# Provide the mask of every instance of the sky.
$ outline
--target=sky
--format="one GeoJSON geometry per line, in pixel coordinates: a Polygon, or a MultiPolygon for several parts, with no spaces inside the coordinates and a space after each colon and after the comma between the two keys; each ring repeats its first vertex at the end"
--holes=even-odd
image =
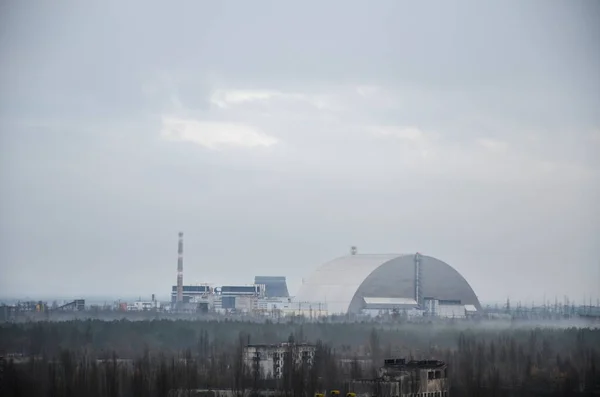
{"type": "Polygon", "coordinates": [[[167,297],[176,279],[177,232],[185,232],[184,277],[185,283],[250,284],[256,275],[285,275],[292,294],[320,264],[348,253],[353,244],[360,253],[424,253],[449,263],[465,277],[482,301],[524,301],[600,299],[600,2],[547,0],[486,2],[472,0],[418,2],[394,0],[365,1],[126,1],[83,2],[4,1],[0,12],[0,297],[53,296],[167,297]]]}

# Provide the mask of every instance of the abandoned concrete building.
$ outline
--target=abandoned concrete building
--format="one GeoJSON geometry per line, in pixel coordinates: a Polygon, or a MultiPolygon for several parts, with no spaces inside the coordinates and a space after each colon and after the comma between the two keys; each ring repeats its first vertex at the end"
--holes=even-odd
{"type": "Polygon", "coordinates": [[[244,363],[249,373],[255,375],[259,379],[278,379],[282,378],[287,364],[288,365],[294,362],[294,366],[298,367],[304,364],[309,367],[312,365],[316,348],[314,345],[290,343],[280,343],[282,344],[268,345],[264,344],[258,345],[248,345],[244,347],[243,353],[244,363]]]}
{"type": "Polygon", "coordinates": [[[447,371],[447,366],[445,362],[434,360],[407,360],[403,358],[385,359],[384,366],[379,369],[377,379],[360,379],[352,380],[349,384],[348,390],[354,393],[359,397],[448,397],[450,386],[447,371]]]}

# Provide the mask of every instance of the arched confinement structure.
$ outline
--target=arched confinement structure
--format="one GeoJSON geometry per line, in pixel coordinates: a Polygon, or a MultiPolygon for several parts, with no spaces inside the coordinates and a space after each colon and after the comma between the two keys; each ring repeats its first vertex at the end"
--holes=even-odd
{"type": "Polygon", "coordinates": [[[393,299],[410,303],[430,297],[442,301],[460,301],[460,305],[471,305],[481,311],[481,306],[475,293],[463,276],[448,264],[435,258],[418,254],[358,254],[338,258],[322,265],[303,283],[296,297],[297,301],[325,302],[329,313],[357,313],[367,307],[367,302],[383,301],[393,299]]]}

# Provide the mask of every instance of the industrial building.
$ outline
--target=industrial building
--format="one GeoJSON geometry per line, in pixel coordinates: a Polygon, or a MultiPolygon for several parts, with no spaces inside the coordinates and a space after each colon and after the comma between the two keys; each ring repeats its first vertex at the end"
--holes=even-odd
{"type": "Polygon", "coordinates": [[[287,286],[286,279],[284,276],[255,276],[254,285],[263,285],[265,292],[265,296],[269,298],[280,297],[289,297],[289,294],[287,286]]]}
{"type": "MultiPolygon", "coordinates": [[[[212,311],[222,313],[234,312],[241,313],[271,314],[275,315],[285,313],[285,315],[293,314],[298,315],[308,315],[312,317],[326,316],[326,305],[318,303],[312,304],[305,302],[293,302],[289,296],[278,297],[279,293],[287,293],[287,287],[285,283],[285,277],[275,277],[278,279],[276,288],[271,288],[272,296],[267,296],[268,286],[264,284],[236,285],[226,285],[213,287],[208,285],[182,285],[182,301],[179,307],[179,311],[212,311]]],[[[173,285],[171,289],[171,307],[177,311],[177,286],[173,285]]]]}
{"type": "MultiPolygon", "coordinates": [[[[254,284],[248,285],[226,285],[214,287],[207,285],[184,285],[183,278],[183,233],[179,231],[177,249],[177,284],[171,287],[171,303],[170,310],[177,312],[209,312],[228,313],[232,312],[241,313],[258,313],[279,315],[291,305],[285,276],[256,276],[254,284]]],[[[324,308],[315,313],[324,313],[324,308]]]]}
{"type": "Polygon", "coordinates": [[[136,312],[153,311],[157,311],[161,310],[162,306],[160,302],[155,299],[155,295],[153,293],[150,301],[145,301],[139,300],[131,303],[119,302],[121,312],[122,311],[136,312]]]}
{"type": "Polygon", "coordinates": [[[302,316],[309,319],[316,319],[328,316],[329,314],[326,303],[320,302],[299,301],[291,298],[263,298],[258,300],[257,305],[257,309],[258,313],[274,317],[283,316],[302,316]]]}
{"type": "Polygon", "coordinates": [[[445,397],[449,396],[450,383],[448,379],[447,366],[445,362],[434,360],[408,360],[401,358],[395,359],[385,359],[384,366],[379,369],[377,377],[373,379],[356,379],[349,382],[348,389],[358,397],[397,397],[418,396],[428,397],[432,396],[439,397],[445,397]]]}
{"type": "Polygon", "coordinates": [[[184,285],[183,276],[183,254],[184,250],[183,233],[179,231],[177,249],[177,284],[171,287],[171,305],[170,310],[178,312],[206,312],[210,311],[221,312],[237,312],[246,313],[259,311],[258,299],[268,297],[289,296],[285,277],[256,276],[254,285],[226,285],[214,288],[208,285],[184,285]]]}
{"type": "Polygon", "coordinates": [[[316,318],[333,314],[376,314],[402,311],[408,316],[422,316],[463,318],[481,311],[481,306],[476,295],[468,283],[455,269],[438,259],[420,254],[396,254],[368,255],[358,254],[355,245],[351,249],[351,255],[336,259],[320,266],[302,286],[294,299],[290,299],[285,276],[256,276],[253,285],[229,285],[213,288],[207,285],[183,285],[183,232],[178,235],[177,284],[171,288],[171,310],[182,312],[226,312],[281,315],[299,315],[311,318],[316,318]]]}
{"type": "Polygon", "coordinates": [[[215,294],[214,307],[216,311],[231,311],[247,313],[257,310],[257,301],[264,296],[264,287],[257,285],[227,285],[215,288],[215,294]]]}
{"type": "MultiPolygon", "coordinates": [[[[182,285],[182,302],[185,303],[193,302],[202,299],[206,295],[214,293],[212,289],[209,285],[182,285]]],[[[172,286],[171,296],[171,300],[172,304],[175,304],[177,300],[177,286],[172,286]]]]}
{"type": "Polygon", "coordinates": [[[292,364],[297,367],[303,365],[311,366],[313,362],[316,349],[314,345],[291,343],[283,343],[272,345],[248,345],[243,348],[243,360],[248,372],[258,379],[278,379],[282,378],[287,364],[292,364]]]}
{"type": "Polygon", "coordinates": [[[386,311],[401,311],[421,316],[426,315],[445,317],[463,317],[482,310],[479,300],[467,281],[454,268],[439,259],[419,254],[357,254],[354,248],[351,255],[335,259],[319,267],[302,285],[296,297],[298,301],[316,301],[326,303],[329,314],[356,314],[386,311]]]}

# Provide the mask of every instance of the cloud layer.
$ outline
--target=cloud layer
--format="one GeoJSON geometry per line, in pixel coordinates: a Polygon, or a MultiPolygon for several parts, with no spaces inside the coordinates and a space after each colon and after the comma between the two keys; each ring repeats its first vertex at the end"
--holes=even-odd
{"type": "Polygon", "coordinates": [[[162,121],[163,127],[161,131],[161,136],[166,139],[170,140],[194,143],[210,149],[217,149],[223,146],[238,146],[251,148],[262,146],[271,146],[277,143],[277,139],[269,136],[247,125],[230,123],[198,121],[193,119],[185,119],[170,117],[163,117],[162,121]]]}
{"type": "Polygon", "coordinates": [[[167,294],[175,275],[177,231],[186,232],[186,281],[248,283],[257,273],[288,275],[292,292],[313,268],[357,245],[360,252],[423,252],[446,260],[464,274],[482,300],[540,300],[545,297],[599,298],[600,126],[600,55],[597,48],[599,6],[561,1],[505,2],[494,4],[465,1],[435,6],[388,0],[373,5],[359,2],[181,3],[166,5],[160,1],[105,2],[101,4],[22,2],[2,6],[0,38],[0,174],[3,198],[0,204],[0,291],[9,295],[112,295],[167,294]]]}

